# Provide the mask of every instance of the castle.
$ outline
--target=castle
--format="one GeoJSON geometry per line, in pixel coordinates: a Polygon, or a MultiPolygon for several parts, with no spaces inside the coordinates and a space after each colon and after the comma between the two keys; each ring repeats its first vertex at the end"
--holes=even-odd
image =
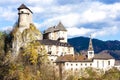
{"type": "Polygon", "coordinates": [[[55,63],[60,69],[61,67],[61,66],[66,70],[71,70],[73,72],[78,71],[78,70],[83,68],[90,67],[98,69],[107,70],[113,67],[118,67],[120,70],[120,65],[116,64],[116,63],[115,59],[106,52],[102,52],[98,54],[96,54],[94,53],[94,49],[92,44],[92,40],[91,36],[90,39],[87,53],[82,55],[80,55],[74,54],[74,49],[67,41],[67,31],[63,24],[60,22],[59,21],[58,25],[51,27],[46,30],[45,30],[43,34],[36,29],[37,28],[33,29],[36,31],[32,31],[28,30],[32,27],[29,26],[33,26],[32,16],[33,12],[27,7],[23,4],[18,8],[18,16],[19,14],[17,30],[15,33],[15,34],[12,46],[13,51],[14,52],[12,53],[16,55],[19,51],[20,47],[25,46],[25,43],[28,43],[33,40],[37,40],[42,44],[44,44],[48,55],[48,59],[53,63],[55,63]],[[33,35],[34,37],[34,39],[32,37],[31,39],[29,34],[33,35]],[[27,32],[29,33],[25,33],[25,29],[27,32]]]}

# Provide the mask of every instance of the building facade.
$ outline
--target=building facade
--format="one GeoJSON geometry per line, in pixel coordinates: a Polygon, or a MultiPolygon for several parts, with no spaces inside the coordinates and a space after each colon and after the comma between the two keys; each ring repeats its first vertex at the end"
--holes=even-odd
{"type": "Polygon", "coordinates": [[[56,61],[58,57],[71,54],[74,54],[74,49],[67,41],[67,31],[64,26],[60,21],[57,26],[51,27],[44,31],[43,36],[43,40],[40,40],[40,43],[44,44],[47,52],[48,53],[48,57],[51,62],[55,62],[56,61]]]}
{"type": "Polygon", "coordinates": [[[64,70],[69,70],[67,71],[71,70],[72,72],[81,71],[79,70],[87,68],[89,67],[97,69],[100,69],[104,71],[108,70],[114,67],[115,67],[115,59],[106,51],[104,51],[98,54],[94,54],[94,50],[92,44],[92,40],[90,37],[89,47],[87,53],[86,51],[87,55],[74,55],[76,54],[72,55],[67,55],[58,57],[58,59],[56,61],[57,64],[63,64],[63,66],[62,66],[64,70]]]}

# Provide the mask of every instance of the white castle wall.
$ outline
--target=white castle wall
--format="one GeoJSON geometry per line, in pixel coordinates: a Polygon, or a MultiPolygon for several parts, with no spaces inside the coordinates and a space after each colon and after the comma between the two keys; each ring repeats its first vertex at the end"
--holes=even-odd
{"type": "Polygon", "coordinates": [[[50,45],[45,45],[45,46],[47,53],[50,52],[52,53],[49,55],[47,56],[49,56],[49,60],[54,61],[58,58],[55,57],[58,56],[56,57],[66,55],[70,54],[74,54],[74,48],[72,47],[66,47],[62,46],[50,45]]]}
{"type": "Polygon", "coordinates": [[[109,69],[113,67],[114,67],[115,59],[106,59],[108,60],[102,59],[103,60],[99,59],[94,59],[93,62],[93,67],[96,68],[102,69],[105,70],[109,69]]]}
{"type": "Polygon", "coordinates": [[[58,40],[58,38],[64,38],[64,40],[59,40],[62,42],[67,42],[67,31],[55,31],[57,32],[53,32],[49,33],[48,38],[52,40],[58,40]]]}
{"type": "Polygon", "coordinates": [[[97,69],[101,69],[105,71],[113,67],[114,67],[114,65],[115,59],[110,59],[106,60],[102,59],[103,60],[97,59],[94,60],[89,62],[90,61],[84,62],[85,61],[79,62],[81,61],[77,62],[65,62],[63,66],[64,70],[69,70],[73,72],[76,72],[81,70],[79,69],[84,69],[90,67],[97,69]],[[108,61],[110,61],[110,64],[108,64],[108,61]]]}

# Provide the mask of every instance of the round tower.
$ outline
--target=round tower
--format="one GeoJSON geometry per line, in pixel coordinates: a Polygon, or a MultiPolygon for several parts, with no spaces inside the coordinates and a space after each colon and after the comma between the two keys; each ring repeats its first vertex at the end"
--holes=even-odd
{"type": "Polygon", "coordinates": [[[23,4],[18,8],[18,14],[19,16],[18,21],[18,25],[20,29],[20,31],[21,33],[24,29],[29,28],[30,24],[31,22],[32,24],[32,14],[33,12],[27,7],[23,4]]]}

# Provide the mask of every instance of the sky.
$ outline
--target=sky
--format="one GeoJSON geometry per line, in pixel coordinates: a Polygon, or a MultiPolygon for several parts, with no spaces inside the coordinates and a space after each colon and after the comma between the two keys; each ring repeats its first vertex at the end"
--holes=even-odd
{"type": "Polygon", "coordinates": [[[18,19],[18,12],[17,8],[22,4],[25,4],[33,13],[33,21],[37,28],[42,32],[48,28],[58,24],[61,21],[66,28],[68,32],[68,37],[70,38],[82,36],[89,37],[89,35],[92,35],[93,38],[95,38],[106,41],[107,40],[120,40],[120,0],[0,0],[0,30],[4,31],[5,30],[11,30],[18,19]]]}

